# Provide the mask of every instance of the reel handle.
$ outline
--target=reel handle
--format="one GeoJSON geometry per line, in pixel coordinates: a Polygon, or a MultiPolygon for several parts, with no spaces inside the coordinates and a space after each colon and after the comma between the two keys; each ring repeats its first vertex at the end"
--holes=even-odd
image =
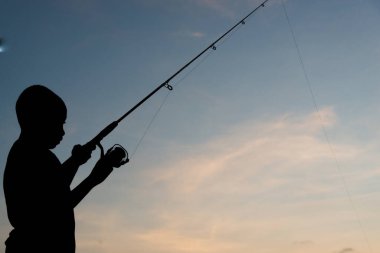
{"type": "Polygon", "coordinates": [[[100,149],[100,157],[103,158],[105,154],[104,153],[104,149],[100,142],[95,145],[100,149]]]}

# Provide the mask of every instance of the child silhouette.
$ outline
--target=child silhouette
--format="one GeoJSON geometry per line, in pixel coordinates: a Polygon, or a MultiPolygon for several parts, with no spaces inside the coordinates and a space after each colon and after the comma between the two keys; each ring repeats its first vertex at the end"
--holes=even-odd
{"type": "Polygon", "coordinates": [[[113,166],[106,155],[97,162],[89,176],[73,189],[69,188],[80,165],[84,164],[91,156],[91,150],[85,149],[78,145],[73,148],[72,156],[62,164],[50,150],[57,146],[65,134],[63,127],[66,119],[67,109],[62,99],[51,90],[41,85],[32,85],[24,90],[19,97],[16,104],[16,112],[21,131],[20,135],[10,150],[5,168],[3,185],[7,208],[8,219],[13,228],[6,242],[6,253],[22,253],[26,252],[53,253],[75,253],[75,226],[74,207],[97,185],[104,181],[113,170],[113,166]]]}

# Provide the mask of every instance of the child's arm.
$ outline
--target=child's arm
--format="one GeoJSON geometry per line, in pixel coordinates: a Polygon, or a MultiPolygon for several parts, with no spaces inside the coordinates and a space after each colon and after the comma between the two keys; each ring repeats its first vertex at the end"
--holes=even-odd
{"type": "Polygon", "coordinates": [[[95,186],[103,182],[109,175],[113,170],[112,164],[110,162],[107,156],[104,156],[106,157],[100,159],[96,164],[89,176],[85,179],[76,187],[71,191],[72,197],[72,202],[74,208],[95,186]]]}
{"type": "Polygon", "coordinates": [[[72,151],[72,156],[67,159],[62,165],[64,175],[68,184],[71,185],[71,184],[76,173],[79,167],[90,159],[92,150],[86,150],[83,146],[77,145],[75,145],[72,151]]]}

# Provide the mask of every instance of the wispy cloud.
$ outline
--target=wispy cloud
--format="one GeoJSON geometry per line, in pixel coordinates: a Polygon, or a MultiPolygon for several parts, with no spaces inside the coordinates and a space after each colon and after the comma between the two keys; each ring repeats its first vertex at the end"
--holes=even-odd
{"type": "Polygon", "coordinates": [[[193,38],[197,39],[205,37],[207,35],[203,32],[199,31],[180,31],[182,32],[177,32],[176,35],[182,37],[193,38]]]}
{"type": "MultiPolygon", "coordinates": [[[[332,156],[321,133],[322,124],[326,127],[334,125],[337,119],[331,108],[326,108],[318,114],[314,113],[302,119],[292,118],[291,114],[273,121],[264,123],[248,122],[227,131],[223,136],[195,148],[196,152],[182,159],[171,166],[159,171],[153,176],[155,181],[165,181],[171,189],[175,188],[177,192],[198,192],[214,186],[224,191],[252,191],[259,192],[281,187],[290,182],[286,174],[314,166],[324,160],[332,160],[332,156]],[[252,181],[259,175],[265,174],[269,170],[281,176],[276,178],[272,176],[262,181],[257,181],[258,186],[252,187],[252,181]],[[236,184],[237,187],[227,187],[222,184],[236,184]]],[[[338,156],[343,159],[353,157],[360,151],[353,147],[337,145],[335,148],[338,156]]]]}
{"type": "Polygon", "coordinates": [[[201,32],[192,32],[188,34],[192,37],[199,38],[206,36],[205,35],[205,34],[201,32]]]}
{"type": "Polygon", "coordinates": [[[221,14],[222,15],[229,17],[234,17],[235,15],[235,14],[229,7],[229,2],[231,1],[225,0],[196,0],[197,4],[198,4],[202,6],[213,10],[221,14]]]}
{"type": "MultiPolygon", "coordinates": [[[[349,210],[342,209],[348,202],[343,195],[339,177],[335,174],[334,160],[321,132],[322,126],[334,128],[339,121],[337,116],[332,108],[322,108],[319,114],[297,115],[290,114],[267,121],[250,121],[225,130],[221,136],[193,147],[193,152],[182,152],[177,148],[176,159],[162,164],[141,174],[141,189],[136,189],[135,203],[143,200],[145,208],[139,209],[129,202],[110,210],[101,207],[102,220],[98,214],[84,213],[78,217],[83,233],[79,245],[82,252],[90,252],[96,245],[110,249],[116,253],[128,251],[143,251],[161,253],[197,253],[201,252],[216,253],[240,252],[245,253],[255,251],[273,253],[278,251],[278,247],[284,248],[284,252],[304,252],[306,247],[309,253],[328,252],[331,247],[326,229],[327,223],[330,233],[340,234],[343,229],[346,236],[357,236],[356,231],[347,233],[347,224],[352,224],[353,216],[349,210]],[[320,241],[326,241],[325,245],[318,245],[312,240],[301,240],[294,242],[294,238],[316,238],[320,241]],[[137,208],[139,213],[131,215],[131,210],[137,208]],[[95,236],[92,231],[100,231],[101,236],[95,236]]],[[[363,151],[358,146],[333,143],[339,160],[350,161],[358,158],[363,151]]],[[[339,253],[353,253],[352,248],[344,248],[339,253]]],[[[334,247],[345,242],[334,238],[334,247]]]]}
{"type": "MultiPolygon", "coordinates": [[[[259,249],[265,241],[269,244],[272,233],[281,233],[282,229],[291,230],[291,226],[302,224],[308,218],[304,216],[288,218],[285,213],[283,218],[277,217],[274,199],[286,199],[288,203],[282,204],[284,213],[305,210],[311,211],[321,205],[330,205],[331,201],[319,203],[309,197],[314,195],[327,196],[337,189],[336,183],[330,184],[331,180],[336,181],[336,176],[327,176],[321,181],[314,178],[325,171],[333,170],[334,162],[321,132],[322,123],[325,127],[333,127],[338,120],[332,108],[325,108],[318,114],[314,113],[301,117],[289,115],[267,122],[248,122],[225,131],[224,135],[194,148],[194,152],[185,155],[171,164],[167,164],[148,175],[147,181],[163,194],[169,203],[165,206],[155,206],[157,218],[162,221],[162,227],[143,232],[140,237],[147,244],[156,245],[156,247],[170,248],[169,252],[251,252],[247,249],[254,245],[259,249]],[[252,233],[262,242],[255,245],[251,238],[252,233]],[[290,200],[298,195],[298,200],[290,200]],[[262,218],[271,215],[272,219],[262,218]],[[319,167],[328,166],[324,170],[319,167]]],[[[354,159],[361,151],[356,147],[336,144],[335,147],[340,159],[354,159]]],[[[315,220],[324,219],[323,215],[315,220]]]]}
{"type": "MultiPolygon", "coordinates": [[[[241,13],[242,9],[246,10],[251,10],[259,5],[265,1],[263,0],[244,0],[240,1],[230,0],[196,0],[195,2],[202,7],[210,9],[218,13],[223,16],[230,18],[234,18],[249,13],[241,13]]],[[[280,4],[288,0],[269,0],[264,6],[270,6],[274,4],[280,4]]]]}
{"type": "Polygon", "coordinates": [[[314,244],[314,242],[309,240],[305,240],[301,241],[296,241],[292,243],[295,245],[310,245],[314,244]]]}
{"type": "Polygon", "coordinates": [[[356,251],[352,248],[345,248],[339,251],[337,252],[339,253],[352,253],[356,251]]]}

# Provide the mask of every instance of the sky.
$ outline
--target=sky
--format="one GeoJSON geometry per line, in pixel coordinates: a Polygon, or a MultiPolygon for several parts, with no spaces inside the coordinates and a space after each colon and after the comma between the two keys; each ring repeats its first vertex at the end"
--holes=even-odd
{"type": "MultiPolygon", "coordinates": [[[[376,0],[269,0],[265,7],[258,10],[238,29],[179,75],[171,83],[173,90],[162,89],[123,121],[101,144],[107,149],[117,142],[129,151],[130,162],[114,171],[104,183],[96,187],[75,209],[77,253],[251,253],[380,253],[380,142],[380,84],[380,2],[376,0]]],[[[62,162],[69,157],[73,145],[86,143],[108,124],[117,119],[247,14],[261,3],[256,0],[84,0],[80,1],[38,0],[34,1],[0,0],[0,37],[2,41],[0,56],[0,173],[1,181],[9,149],[20,133],[14,108],[18,95],[31,84],[43,84],[62,97],[68,109],[64,140],[53,151],[62,162]]],[[[7,216],[3,191],[0,197],[0,241],[5,241],[11,229],[7,216]]],[[[73,183],[73,188],[88,175],[100,155],[97,149],[87,164],[81,167],[73,183]]],[[[0,251],[5,252],[4,244],[0,242],[0,251]]]]}

